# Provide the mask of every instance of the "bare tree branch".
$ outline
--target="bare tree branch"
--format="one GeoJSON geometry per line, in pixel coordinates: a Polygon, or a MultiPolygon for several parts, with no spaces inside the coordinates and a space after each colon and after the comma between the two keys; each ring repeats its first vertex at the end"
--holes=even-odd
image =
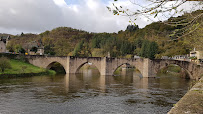
{"type": "MultiPolygon", "coordinates": [[[[173,18],[176,14],[185,13],[191,13],[192,11],[199,10],[203,10],[203,1],[201,0],[196,0],[196,2],[193,1],[195,0],[147,0],[148,2],[149,3],[145,6],[144,6],[140,4],[135,1],[129,0],[131,4],[135,5],[135,7],[138,6],[137,10],[135,11],[127,9],[124,9],[121,5],[120,7],[116,6],[113,2],[113,8],[107,7],[110,10],[108,11],[113,11],[114,15],[118,15],[127,16],[129,17],[131,23],[134,23],[134,19],[135,21],[139,16],[143,16],[149,20],[153,22],[155,21],[152,19],[157,19],[160,21],[162,21],[160,18],[160,14],[162,14],[163,17],[169,19],[169,21],[163,21],[163,22],[164,24],[172,26],[185,26],[179,30],[183,32],[180,32],[175,35],[179,36],[175,39],[180,39],[180,35],[184,36],[189,34],[196,30],[196,29],[202,25],[202,21],[199,21],[200,24],[196,27],[195,28],[192,26],[198,23],[197,20],[203,17],[203,11],[198,14],[199,15],[194,15],[190,14],[186,19],[178,20],[173,20],[173,18]],[[184,7],[182,10],[178,9],[179,8],[183,6],[183,4],[190,3],[191,6],[195,6],[196,7],[192,7],[188,12],[184,7]]],[[[114,0],[116,4],[116,2],[118,0],[114,0]]]]}

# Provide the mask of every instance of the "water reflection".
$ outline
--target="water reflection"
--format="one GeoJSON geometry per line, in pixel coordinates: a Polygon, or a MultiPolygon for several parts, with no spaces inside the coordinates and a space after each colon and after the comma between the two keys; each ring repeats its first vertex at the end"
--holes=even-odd
{"type": "MultiPolygon", "coordinates": [[[[148,89],[148,78],[141,78],[137,72],[130,72],[124,75],[124,73],[121,74],[123,75],[111,76],[107,76],[101,75],[101,76],[93,70],[85,70],[85,71],[79,74],[67,74],[64,76],[65,86],[67,92],[76,92],[81,90],[82,89],[91,89],[100,90],[100,92],[107,92],[106,90],[108,86],[112,86],[121,85],[129,86],[133,85],[135,88],[139,88],[148,89]],[[131,76],[132,75],[134,76],[131,76]]],[[[125,71],[124,71],[125,73],[127,72],[125,71]]]]}
{"type": "Polygon", "coordinates": [[[92,69],[81,71],[83,72],[79,74],[71,74],[52,76],[38,76],[25,78],[7,79],[0,79],[0,113],[24,113],[27,111],[30,113],[136,113],[165,113],[186,93],[189,81],[178,77],[170,76],[162,76],[155,78],[140,78],[140,73],[133,71],[125,71],[121,72],[121,75],[111,76],[102,76],[96,71],[92,69]]]}

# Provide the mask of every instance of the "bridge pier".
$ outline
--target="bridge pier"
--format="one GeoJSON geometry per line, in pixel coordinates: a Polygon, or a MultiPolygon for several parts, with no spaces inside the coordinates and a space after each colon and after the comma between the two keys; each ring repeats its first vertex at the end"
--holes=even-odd
{"type": "Polygon", "coordinates": [[[142,70],[144,70],[142,72],[143,78],[154,78],[156,75],[156,73],[154,73],[154,69],[152,68],[154,68],[152,62],[152,60],[148,59],[144,59],[143,66],[142,70]]]}
{"type": "Polygon", "coordinates": [[[103,59],[102,57],[101,63],[101,67],[100,74],[104,76],[105,75],[113,75],[108,72],[107,58],[108,57],[104,57],[103,59]]]}
{"type": "Polygon", "coordinates": [[[101,62],[101,75],[113,75],[117,68],[124,64],[126,64],[134,66],[139,69],[139,70],[141,73],[143,77],[144,78],[148,78],[155,77],[155,74],[152,69],[153,69],[152,65],[152,61],[149,59],[126,59],[110,58],[104,57],[101,62]]]}

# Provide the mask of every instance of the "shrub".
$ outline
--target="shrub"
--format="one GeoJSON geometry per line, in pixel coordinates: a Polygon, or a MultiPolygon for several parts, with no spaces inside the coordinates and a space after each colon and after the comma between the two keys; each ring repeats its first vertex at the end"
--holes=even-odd
{"type": "Polygon", "coordinates": [[[10,60],[5,57],[1,57],[0,60],[0,69],[3,74],[6,68],[7,69],[11,69],[11,65],[9,61],[10,60]]]}
{"type": "Polygon", "coordinates": [[[196,57],[190,57],[190,59],[195,60],[198,58],[196,57]]]}

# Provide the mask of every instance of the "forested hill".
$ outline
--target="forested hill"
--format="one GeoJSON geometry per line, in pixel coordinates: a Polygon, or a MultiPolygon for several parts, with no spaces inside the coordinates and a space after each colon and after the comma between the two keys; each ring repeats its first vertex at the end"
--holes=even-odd
{"type": "MultiPolygon", "coordinates": [[[[183,23],[189,22],[190,14],[185,14],[185,15],[173,18],[171,18],[165,22],[156,22],[149,25],[142,29],[137,26],[131,25],[128,26],[125,31],[120,31],[117,33],[91,33],[84,31],[79,30],[66,27],[61,27],[54,29],[51,31],[46,31],[38,35],[32,34],[23,34],[15,36],[12,36],[10,41],[8,45],[9,50],[18,52],[20,48],[25,48],[24,44],[34,41],[41,41],[45,47],[45,53],[47,54],[59,56],[67,56],[67,55],[84,57],[91,56],[102,57],[108,55],[108,51],[113,57],[131,57],[134,55],[138,55],[144,57],[155,58],[159,58],[162,56],[168,56],[188,54],[194,47],[202,50],[203,46],[202,47],[203,39],[203,26],[197,26],[202,24],[202,17],[195,23],[191,26],[197,27],[194,29],[184,29],[189,25],[185,26],[184,25],[171,26],[164,23],[176,21],[183,23]],[[190,31],[192,34],[187,35],[190,31]]],[[[193,15],[196,15],[202,12],[202,10],[194,12],[193,11],[193,15]]]]}
{"type": "Polygon", "coordinates": [[[89,41],[92,37],[93,34],[89,33],[88,32],[70,28],[68,27],[59,27],[50,31],[46,31],[38,35],[34,34],[23,34],[14,36],[10,41],[7,47],[11,50],[13,50],[17,52],[21,47],[26,48],[24,45],[33,41],[41,41],[43,44],[45,48],[45,53],[48,54],[59,56],[64,56],[68,55],[71,51],[73,51],[76,44],[82,40],[87,41],[89,41]]]}

